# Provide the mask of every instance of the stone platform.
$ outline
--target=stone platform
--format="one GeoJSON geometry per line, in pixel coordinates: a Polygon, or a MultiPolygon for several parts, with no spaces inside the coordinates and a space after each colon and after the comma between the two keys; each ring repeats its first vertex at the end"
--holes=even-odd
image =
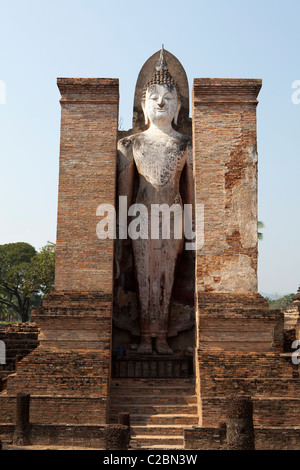
{"type": "Polygon", "coordinates": [[[194,359],[191,354],[177,353],[170,355],[163,356],[157,355],[139,355],[135,353],[130,353],[124,357],[114,355],[112,362],[112,378],[179,378],[187,378],[194,375],[194,359]]]}

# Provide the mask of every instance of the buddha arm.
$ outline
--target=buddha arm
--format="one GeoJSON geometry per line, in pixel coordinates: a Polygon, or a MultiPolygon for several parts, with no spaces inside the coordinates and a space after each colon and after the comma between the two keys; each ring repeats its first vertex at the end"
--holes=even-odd
{"type": "MultiPolygon", "coordinates": [[[[126,212],[127,210],[126,216],[120,217],[120,214],[118,212],[117,221],[117,241],[116,245],[117,249],[116,255],[118,261],[122,256],[123,240],[119,237],[121,232],[127,234],[127,222],[125,227],[120,226],[122,220],[127,220],[128,209],[131,203],[133,187],[134,175],[134,164],[132,148],[132,142],[127,138],[121,139],[118,143],[117,162],[118,172],[117,185],[117,189],[118,197],[123,196],[127,197],[126,212]]],[[[120,203],[119,205],[119,211],[120,209],[120,203]]]]}
{"type": "Polygon", "coordinates": [[[133,188],[134,170],[134,162],[133,157],[132,144],[130,140],[125,138],[126,139],[121,139],[118,143],[117,165],[118,167],[118,179],[117,183],[118,191],[118,196],[127,196],[127,211],[131,203],[132,193],[133,188]]]}

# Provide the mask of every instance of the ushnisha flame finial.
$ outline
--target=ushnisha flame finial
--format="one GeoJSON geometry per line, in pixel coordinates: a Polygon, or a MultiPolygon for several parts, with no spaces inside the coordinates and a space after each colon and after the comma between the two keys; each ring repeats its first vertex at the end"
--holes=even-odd
{"type": "Polygon", "coordinates": [[[161,49],[159,59],[156,66],[156,70],[154,74],[148,82],[144,85],[142,99],[144,102],[146,95],[146,91],[148,87],[154,84],[163,85],[167,85],[172,86],[177,89],[178,97],[180,94],[179,88],[175,81],[169,72],[167,63],[165,57],[164,50],[164,46],[163,44],[161,49]]]}
{"type": "Polygon", "coordinates": [[[156,70],[158,71],[162,71],[163,70],[168,71],[168,66],[165,58],[164,51],[164,46],[162,43],[162,48],[160,52],[160,56],[156,66],[156,70]]]}

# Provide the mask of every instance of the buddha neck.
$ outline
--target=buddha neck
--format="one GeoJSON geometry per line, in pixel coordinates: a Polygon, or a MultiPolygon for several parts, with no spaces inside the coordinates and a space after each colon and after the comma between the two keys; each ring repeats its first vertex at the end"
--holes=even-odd
{"type": "Polygon", "coordinates": [[[153,123],[151,123],[149,128],[145,131],[148,134],[160,136],[158,135],[167,135],[171,136],[176,134],[176,132],[172,126],[171,123],[167,123],[162,125],[161,124],[158,126],[153,123]]]}

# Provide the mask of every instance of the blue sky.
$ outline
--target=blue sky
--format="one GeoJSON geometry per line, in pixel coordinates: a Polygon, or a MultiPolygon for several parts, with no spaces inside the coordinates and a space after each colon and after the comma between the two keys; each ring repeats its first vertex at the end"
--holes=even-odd
{"type": "Polygon", "coordinates": [[[276,1],[272,0],[184,0],[125,1],[79,0],[12,0],[0,2],[0,84],[5,85],[6,97],[5,104],[0,104],[0,147],[1,169],[0,202],[0,244],[21,241],[29,242],[38,249],[56,238],[56,226],[60,117],[59,93],[56,83],[56,77],[117,77],[120,81],[120,114],[125,129],[131,127],[134,88],[139,71],[146,60],[164,44],[166,49],[178,57],[186,71],[191,88],[195,77],[262,78],[263,86],[259,95],[258,118],[259,186],[259,219],[265,223],[264,240],[259,243],[259,291],[271,293],[295,292],[300,284],[300,260],[299,249],[300,219],[299,215],[300,189],[300,148],[299,144],[300,104],[292,103],[292,83],[300,78],[300,4],[299,0],[276,1]]]}

